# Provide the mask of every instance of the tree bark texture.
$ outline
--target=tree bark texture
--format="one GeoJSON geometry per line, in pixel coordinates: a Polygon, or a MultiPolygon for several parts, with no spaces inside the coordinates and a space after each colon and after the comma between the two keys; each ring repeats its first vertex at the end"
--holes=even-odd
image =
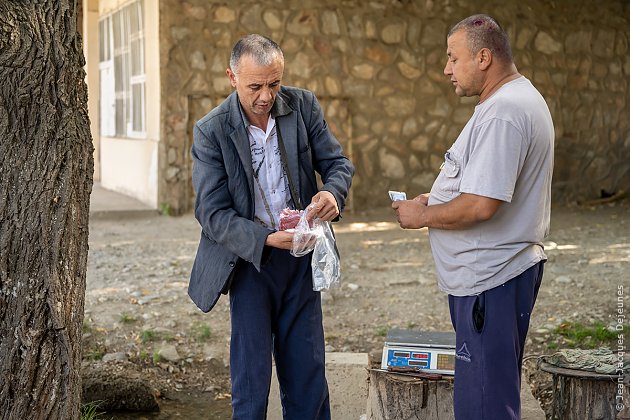
{"type": "Polygon", "coordinates": [[[622,409],[630,400],[630,390],[622,375],[604,375],[591,372],[556,367],[548,364],[543,364],[542,370],[553,374],[552,418],[559,420],[585,419],[596,420],[628,419],[628,411],[622,409]]]}
{"type": "Polygon", "coordinates": [[[369,375],[369,381],[367,411],[367,420],[450,420],[454,418],[453,405],[453,381],[445,379],[437,380],[413,377],[372,369],[369,375]]]}
{"type": "Polygon", "coordinates": [[[77,8],[74,0],[0,1],[0,419],[78,419],[80,415],[81,387],[80,378],[82,329],[88,244],[89,197],[92,189],[93,153],[87,110],[87,90],[84,80],[84,61],[80,38],[77,32],[77,8]]]}

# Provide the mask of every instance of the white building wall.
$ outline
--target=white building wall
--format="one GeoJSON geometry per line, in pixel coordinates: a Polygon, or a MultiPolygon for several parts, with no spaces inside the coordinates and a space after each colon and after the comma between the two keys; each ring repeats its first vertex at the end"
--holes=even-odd
{"type": "Polygon", "coordinates": [[[96,18],[88,13],[86,18],[88,22],[87,27],[88,50],[86,54],[87,60],[89,96],[96,99],[89,101],[90,115],[97,122],[92,124],[92,134],[96,148],[95,157],[99,160],[95,164],[95,180],[99,179],[103,187],[135,198],[154,208],[158,208],[158,147],[160,139],[160,85],[159,62],[159,0],[143,0],[145,52],[145,71],[146,77],[145,92],[146,134],[145,138],[129,138],[101,137],[98,126],[100,95],[98,72],[99,65],[98,18],[113,12],[128,4],[129,0],[86,0],[92,8],[99,10],[96,18]]]}
{"type": "Polygon", "coordinates": [[[158,144],[157,140],[124,139],[103,137],[100,142],[101,148],[101,184],[104,188],[125,194],[134,197],[152,207],[157,209],[157,174],[158,144]]]}
{"type": "Polygon", "coordinates": [[[88,113],[90,120],[90,124],[94,147],[94,182],[100,181],[100,153],[99,120],[98,116],[99,104],[99,92],[98,88],[99,84],[99,56],[98,47],[99,43],[98,36],[98,18],[99,14],[98,5],[98,0],[83,0],[83,49],[86,62],[86,83],[88,87],[88,113]]]}

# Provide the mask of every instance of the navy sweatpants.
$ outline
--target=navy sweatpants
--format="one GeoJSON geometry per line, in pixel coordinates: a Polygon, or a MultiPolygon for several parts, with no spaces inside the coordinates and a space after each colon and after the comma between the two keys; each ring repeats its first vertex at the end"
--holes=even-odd
{"type": "Polygon", "coordinates": [[[539,262],[518,276],[499,286],[475,296],[466,296],[460,297],[449,295],[449,304],[452,323],[456,332],[456,350],[454,396],[454,411],[456,420],[497,420],[520,419],[520,396],[521,370],[525,341],[529,326],[530,318],[542,279],[544,262],[539,262]]]}
{"type": "Polygon", "coordinates": [[[266,418],[267,404],[272,372],[272,353],[275,360],[284,418],[299,420],[330,420],[329,394],[325,375],[325,355],[320,292],[312,291],[311,254],[300,258],[292,257],[288,251],[267,247],[268,255],[260,273],[250,264],[238,265],[230,291],[230,305],[232,330],[230,352],[233,420],[257,420],[266,418]]]}

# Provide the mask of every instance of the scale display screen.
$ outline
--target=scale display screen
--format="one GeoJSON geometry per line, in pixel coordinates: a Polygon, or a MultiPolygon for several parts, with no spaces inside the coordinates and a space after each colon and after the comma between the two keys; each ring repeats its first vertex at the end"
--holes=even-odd
{"type": "Polygon", "coordinates": [[[389,332],[384,348],[381,366],[382,369],[395,368],[402,368],[440,374],[453,375],[455,367],[455,340],[454,333],[424,332],[394,329],[389,332]]]}

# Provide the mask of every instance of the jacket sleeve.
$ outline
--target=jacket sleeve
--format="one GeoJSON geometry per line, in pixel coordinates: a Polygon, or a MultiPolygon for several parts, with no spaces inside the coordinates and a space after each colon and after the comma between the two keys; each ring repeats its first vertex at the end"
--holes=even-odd
{"type": "Polygon", "coordinates": [[[329,191],[333,194],[338,204],[340,213],[342,212],[345,206],[345,201],[348,195],[355,169],[350,160],[345,156],[341,145],[330,130],[326,122],[320,105],[314,94],[311,93],[311,103],[306,106],[307,111],[310,107],[310,112],[303,116],[307,126],[308,134],[312,151],[312,159],[315,170],[320,174],[323,184],[321,190],[329,191]]]}
{"type": "MultiPolygon", "coordinates": [[[[259,271],[265,241],[270,231],[252,221],[248,213],[253,211],[247,178],[235,148],[221,128],[212,127],[219,132],[210,133],[196,124],[193,133],[194,141],[192,149],[193,168],[192,175],[193,187],[196,193],[195,216],[201,225],[203,233],[208,239],[215,242],[239,257],[254,264],[259,271]]],[[[203,128],[207,128],[208,121],[203,128]]]]}

